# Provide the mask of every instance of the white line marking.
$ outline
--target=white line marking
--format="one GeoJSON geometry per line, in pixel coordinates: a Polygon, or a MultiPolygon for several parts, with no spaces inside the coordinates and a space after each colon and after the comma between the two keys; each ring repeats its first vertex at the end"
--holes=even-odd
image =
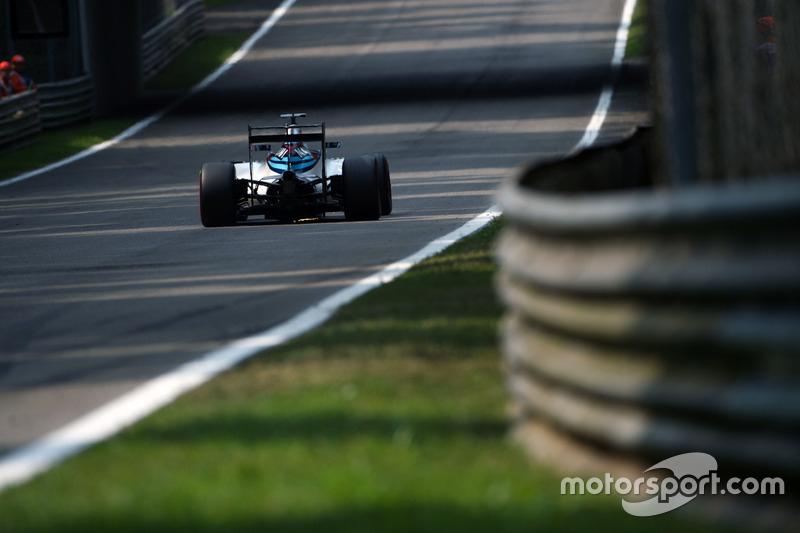
{"type": "Polygon", "coordinates": [[[589,147],[596,141],[606,117],[611,104],[617,77],[623,61],[631,24],[637,0],[626,0],[620,25],[617,32],[615,46],[611,64],[612,72],[611,78],[604,87],[594,114],[582,137],[571,153],[576,152],[589,147]]]}
{"type": "Polygon", "coordinates": [[[159,120],[182,104],[190,97],[208,86],[224,74],[246,54],[250,51],[256,42],[270,31],[292,6],[297,0],[285,0],[248,40],[216,70],[180,97],[155,114],[135,124],[113,138],[93,146],[79,153],[43,167],[0,182],[0,187],[8,186],[37,176],[85,158],[115,145],[122,141],[135,135],[153,123],[159,120]]]}
{"type": "Polygon", "coordinates": [[[135,388],[129,392],[36,441],[14,451],[0,461],[0,489],[23,482],[63,460],[114,435],[123,429],[168,404],[182,394],[206,382],[220,373],[263,350],[280,345],[319,326],[330,318],[336,310],[376,287],[393,280],[421,261],[440,252],[450,245],[483,227],[501,212],[493,207],[449,234],[435,240],[417,252],[331,295],[285,322],[259,334],[239,340],[180,366],[135,388]]]}
{"type": "MultiPolygon", "coordinates": [[[[7,487],[22,483],[69,457],[112,436],[171,402],[184,393],[204,383],[242,361],[266,349],[278,346],[321,325],[331,317],[336,310],[376,287],[393,280],[421,261],[438,253],[459,240],[481,229],[493,219],[502,213],[494,206],[454,231],[430,243],[415,253],[354,284],[335,293],[281,324],[259,334],[239,340],[202,356],[135,388],[127,393],[34,442],[15,450],[0,460],[0,491],[7,487]]],[[[636,0],[627,0],[615,50],[614,61],[621,63],[625,45],[620,46],[620,34],[626,37],[636,0]]],[[[597,111],[586,129],[600,128],[607,112],[611,96],[604,90],[597,111]]],[[[278,20],[296,0],[288,0],[265,24],[259,32],[263,36],[278,20]]],[[[252,46],[257,38],[251,38],[243,47],[252,46]]],[[[585,135],[579,144],[588,142],[585,135]]],[[[211,83],[207,78],[203,84],[211,83]]],[[[613,84],[610,90],[613,95],[613,84]]]]}

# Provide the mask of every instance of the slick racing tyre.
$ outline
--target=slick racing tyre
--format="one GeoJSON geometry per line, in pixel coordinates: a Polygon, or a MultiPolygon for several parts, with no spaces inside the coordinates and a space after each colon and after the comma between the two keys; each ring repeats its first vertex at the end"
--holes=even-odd
{"type": "Polygon", "coordinates": [[[376,154],[364,157],[374,158],[379,182],[379,190],[381,202],[381,216],[386,216],[391,214],[393,207],[389,166],[386,157],[382,154],[376,154]]]}
{"type": "Polygon", "coordinates": [[[346,158],[343,163],[342,174],[345,217],[349,220],[377,220],[381,215],[379,181],[374,160],[367,158],[356,157],[358,158],[346,158]]]}
{"type": "Polygon", "coordinates": [[[236,220],[235,166],[231,163],[225,162],[205,163],[200,173],[199,194],[201,220],[204,227],[216,227],[234,225],[236,220]]]}

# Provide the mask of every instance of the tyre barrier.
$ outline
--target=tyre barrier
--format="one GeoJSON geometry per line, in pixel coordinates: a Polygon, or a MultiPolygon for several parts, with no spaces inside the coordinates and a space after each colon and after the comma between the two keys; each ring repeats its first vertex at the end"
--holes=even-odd
{"type": "Polygon", "coordinates": [[[42,128],[39,112],[39,100],[35,92],[27,92],[8,97],[0,101],[0,152],[34,142],[37,138],[42,128]]]}
{"type": "Polygon", "coordinates": [[[162,70],[165,66],[204,32],[205,26],[205,14],[203,0],[194,0],[183,5],[172,15],[150,30],[145,33],[142,39],[142,68],[143,78],[145,82],[151,79],[162,70]]]}
{"type": "Polygon", "coordinates": [[[635,471],[681,453],[706,452],[720,461],[720,475],[756,474],[800,480],[800,234],[800,176],[775,176],[736,185],[688,187],[669,191],[655,189],[647,183],[645,157],[628,157],[628,169],[621,164],[636,148],[635,136],[616,145],[586,150],[568,159],[532,164],[502,188],[498,199],[509,222],[496,251],[500,266],[497,290],[506,307],[501,333],[502,350],[515,416],[515,432],[528,450],[562,470],[635,471]]]}
{"type": "Polygon", "coordinates": [[[43,129],[53,129],[91,120],[94,114],[94,85],[93,76],[85,75],[80,77],[58,82],[38,84],[37,91],[40,102],[40,112],[43,129]]]}

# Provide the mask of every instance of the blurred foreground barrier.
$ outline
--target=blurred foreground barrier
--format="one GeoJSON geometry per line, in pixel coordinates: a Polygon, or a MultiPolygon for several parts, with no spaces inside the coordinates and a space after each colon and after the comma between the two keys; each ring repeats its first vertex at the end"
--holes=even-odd
{"type": "Polygon", "coordinates": [[[3,99],[0,103],[0,152],[7,149],[35,141],[42,128],[39,115],[39,101],[35,92],[27,92],[3,99]]]}
{"type": "Polygon", "coordinates": [[[145,33],[142,39],[142,66],[143,78],[145,82],[151,79],[192,42],[203,33],[205,26],[205,12],[202,0],[194,0],[185,4],[174,13],[152,29],[145,33]]]}
{"type": "Polygon", "coordinates": [[[637,469],[686,452],[706,452],[718,459],[721,476],[761,475],[800,479],[800,235],[800,176],[778,176],[750,183],[721,186],[702,185],[671,191],[654,190],[642,177],[647,174],[643,156],[635,156],[642,132],[618,145],[587,150],[565,160],[530,166],[500,192],[500,201],[509,223],[497,251],[501,267],[497,287],[507,309],[501,336],[518,432],[534,454],[572,470],[585,468],[592,458],[603,457],[609,461],[589,467],[606,472],[622,465],[637,469]]]}
{"type": "Polygon", "coordinates": [[[42,126],[46,129],[56,128],[90,120],[93,116],[94,108],[94,84],[92,76],[86,75],[81,77],[57,82],[38,84],[38,95],[40,102],[40,111],[42,126]]]}

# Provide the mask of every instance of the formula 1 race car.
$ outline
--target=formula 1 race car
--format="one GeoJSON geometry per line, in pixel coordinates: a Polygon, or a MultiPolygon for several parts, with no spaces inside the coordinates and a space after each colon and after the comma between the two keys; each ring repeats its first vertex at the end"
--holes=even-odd
{"type": "Polygon", "coordinates": [[[326,158],[327,149],[340,147],[340,143],[326,141],[325,124],[298,124],[297,119],[307,116],[302,113],[280,115],[289,121],[283,126],[248,126],[249,162],[217,162],[204,164],[200,173],[199,193],[201,221],[205,227],[229,226],[256,216],[288,222],[304,219],[324,217],[328,212],[343,212],[347,220],[375,220],[392,212],[392,196],[388,163],[384,155],[368,155],[350,158],[326,158]],[[273,144],[279,148],[272,151],[273,144]]]}

